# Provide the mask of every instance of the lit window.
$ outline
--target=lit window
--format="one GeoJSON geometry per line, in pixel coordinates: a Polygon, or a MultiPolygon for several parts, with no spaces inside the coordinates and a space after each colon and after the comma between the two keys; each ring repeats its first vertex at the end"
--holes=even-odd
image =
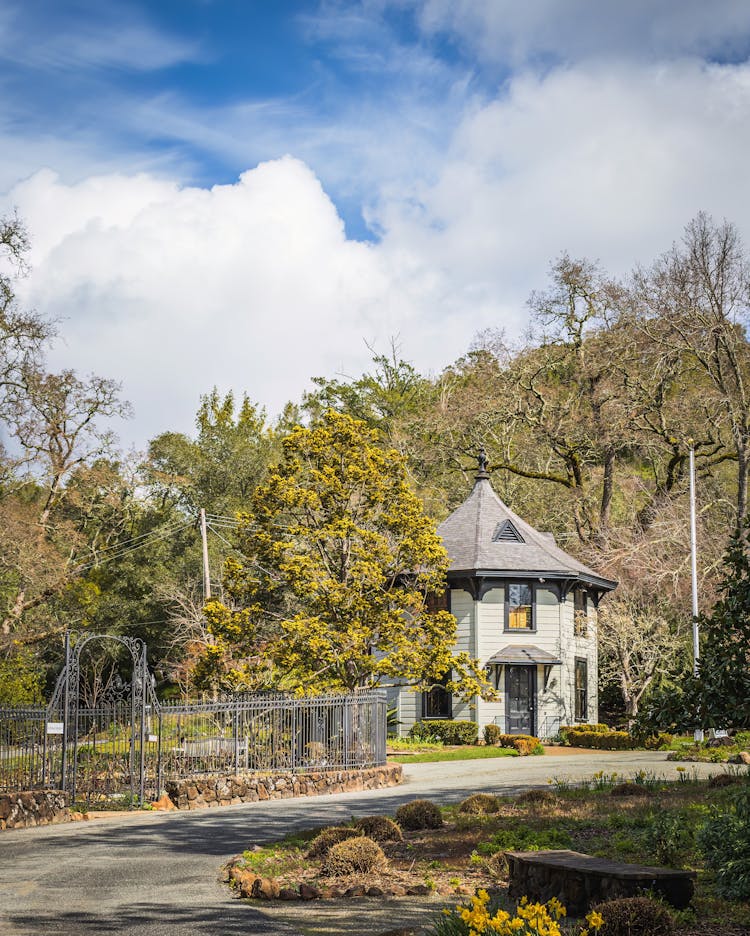
{"type": "Polygon", "coordinates": [[[507,602],[508,610],[507,629],[512,630],[533,630],[533,594],[531,585],[518,583],[507,584],[507,602]]]}

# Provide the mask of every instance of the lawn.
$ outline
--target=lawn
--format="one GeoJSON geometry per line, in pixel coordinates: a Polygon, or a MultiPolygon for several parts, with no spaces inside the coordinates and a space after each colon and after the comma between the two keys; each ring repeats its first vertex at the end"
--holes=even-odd
{"type": "Polygon", "coordinates": [[[404,750],[388,754],[388,759],[402,764],[411,763],[423,763],[447,761],[455,761],[519,756],[515,750],[490,746],[463,745],[454,747],[444,746],[434,746],[429,749],[412,748],[408,752],[404,750]]]}

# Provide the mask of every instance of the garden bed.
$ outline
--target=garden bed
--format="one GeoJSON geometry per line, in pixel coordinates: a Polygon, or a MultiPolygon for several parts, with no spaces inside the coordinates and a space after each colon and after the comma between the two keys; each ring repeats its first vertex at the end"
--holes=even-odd
{"type": "Polygon", "coordinates": [[[641,774],[630,780],[598,773],[589,783],[577,788],[551,783],[547,790],[530,791],[518,797],[493,797],[496,811],[477,815],[454,806],[441,809],[442,827],[402,831],[403,841],[379,842],[387,863],[376,870],[333,876],[324,872],[321,860],[309,856],[310,847],[320,828],[288,838],[267,847],[252,846],[228,866],[227,876],[239,893],[259,899],[346,901],[360,899],[375,906],[395,896],[405,900],[464,901],[482,887],[502,900],[507,892],[507,867],[503,852],[542,849],[571,849],[610,860],[697,870],[696,894],[691,907],[676,914],[677,933],[686,934],[699,930],[706,936],[713,927],[724,927],[723,932],[750,933],[750,901],[729,901],[718,896],[715,875],[707,870],[694,834],[710,815],[713,807],[724,807],[748,781],[738,773],[721,775],[724,781],[699,781],[685,774],[678,784],[641,774]],[[271,883],[253,889],[255,880],[271,883]]]}

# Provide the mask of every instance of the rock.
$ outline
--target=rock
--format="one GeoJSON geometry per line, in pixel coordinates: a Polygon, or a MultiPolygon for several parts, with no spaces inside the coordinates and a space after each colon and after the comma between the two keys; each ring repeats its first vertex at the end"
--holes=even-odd
{"type": "Polygon", "coordinates": [[[739,758],[739,762],[746,765],[750,765],[750,752],[742,751],[736,756],[739,758]]]}
{"type": "Polygon", "coordinates": [[[464,896],[474,895],[474,889],[466,885],[460,885],[454,888],[454,893],[464,896]]]}
{"type": "Polygon", "coordinates": [[[391,895],[399,897],[406,896],[407,892],[405,887],[399,884],[395,884],[390,886],[389,891],[391,895]]]}
{"type": "Polygon", "coordinates": [[[366,890],[362,885],[355,885],[350,887],[345,891],[344,896],[348,898],[365,896],[366,890]]]}
{"type": "Polygon", "coordinates": [[[165,811],[171,811],[176,809],[177,807],[168,795],[165,793],[160,797],[151,803],[151,805],[154,810],[165,811]]]}
{"type": "Polygon", "coordinates": [[[260,899],[273,899],[278,898],[280,891],[279,885],[275,880],[268,878],[256,878],[253,884],[252,889],[251,896],[260,899]]]}
{"type": "Polygon", "coordinates": [[[344,889],[333,887],[328,890],[328,896],[333,899],[339,899],[345,895],[344,889]]]}
{"type": "Polygon", "coordinates": [[[299,896],[304,900],[320,899],[322,896],[321,890],[314,886],[303,883],[299,887],[299,896]]]}
{"type": "Polygon", "coordinates": [[[384,889],[376,885],[372,885],[366,889],[366,896],[373,897],[381,897],[385,895],[384,889]]]}
{"type": "Polygon", "coordinates": [[[256,880],[260,880],[255,872],[243,871],[238,876],[237,880],[239,892],[242,897],[254,897],[254,889],[256,880]]]}
{"type": "Polygon", "coordinates": [[[432,889],[425,884],[416,884],[418,885],[413,885],[407,888],[407,894],[411,896],[426,896],[432,893],[432,889]]]}
{"type": "Polygon", "coordinates": [[[287,887],[280,888],[278,896],[280,900],[296,900],[300,899],[300,894],[295,890],[291,888],[287,887]]]}
{"type": "Polygon", "coordinates": [[[450,885],[446,884],[441,884],[437,886],[437,893],[442,896],[452,896],[454,893],[454,887],[450,885]]]}
{"type": "Polygon", "coordinates": [[[244,876],[248,874],[247,870],[233,863],[228,870],[228,880],[230,883],[239,884],[244,876]]]}

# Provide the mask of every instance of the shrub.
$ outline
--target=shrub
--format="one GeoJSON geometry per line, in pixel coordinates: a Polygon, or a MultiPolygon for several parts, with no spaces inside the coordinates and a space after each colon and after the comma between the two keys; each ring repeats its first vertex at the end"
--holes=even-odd
{"type": "Polygon", "coordinates": [[[679,816],[672,813],[662,811],[650,817],[650,822],[646,835],[646,842],[660,865],[672,867],[681,867],[683,863],[685,852],[692,843],[692,831],[679,816]]]}
{"type": "Polygon", "coordinates": [[[459,807],[459,812],[477,815],[484,815],[498,812],[500,803],[497,797],[491,794],[483,793],[475,793],[462,801],[459,807]]]}
{"type": "Polygon", "coordinates": [[[670,936],[674,931],[673,921],[669,913],[662,904],[650,898],[644,897],[630,897],[617,899],[598,904],[591,909],[600,914],[603,919],[602,927],[596,931],[598,936],[670,936]]]}
{"type": "Polygon", "coordinates": [[[712,816],[698,833],[697,841],[709,867],[717,872],[716,889],[721,896],[736,900],[750,900],[750,851],[747,846],[750,841],[750,784],[744,783],[734,794],[733,799],[722,811],[715,806],[712,816]]]}
{"type": "Polygon", "coordinates": [[[443,825],[442,815],[438,806],[429,800],[418,799],[399,807],[396,813],[396,822],[404,829],[415,831],[419,830],[439,828],[443,825]]]}
{"type": "Polygon", "coordinates": [[[533,851],[549,849],[567,849],[572,847],[572,838],[565,830],[556,828],[544,829],[531,829],[528,824],[519,822],[492,834],[489,840],[478,845],[476,850],[481,855],[491,855],[500,850],[505,851],[533,851]]]}
{"type": "Polygon", "coordinates": [[[554,807],[559,805],[560,801],[556,795],[545,789],[531,789],[519,795],[516,799],[516,803],[542,807],[554,807]]]}
{"type": "Polygon", "coordinates": [[[362,832],[358,829],[349,827],[340,827],[334,826],[322,830],[311,843],[307,853],[307,857],[312,858],[325,857],[332,846],[349,839],[362,836],[362,832]]]}
{"type": "Polygon", "coordinates": [[[561,726],[558,733],[564,741],[567,741],[567,736],[570,731],[577,731],[582,730],[600,733],[605,733],[611,731],[610,727],[602,723],[596,723],[592,724],[584,723],[580,723],[575,725],[565,725],[561,726]]]}
{"type": "Polygon", "coordinates": [[[492,722],[484,726],[484,740],[487,745],[492,745],[497,744],[502,733],[500,727],[492,722]]]}
{"type": "Polygon", "coordinates": [[[412,739],[425,741],[437,740],[447,745],[453,745],[476,744],[478,736],[478,726],[472,721],[447,720],[426,720],[415,723],[410,730],[409,734],[412,739]]]}
{"type": "Polygon", "coordinates": [[[663,732],[650,735],[642,739],[642,745],[648,750],[659,750],[668,748],[673,742],[673,735],[663,732]]]}
{"type": "Polygon", "coordinates": [[[539,739],[533,736],[525,735],[516,735],[500,734],[497,742],[501,747],[512,748],[516,750],[520,755],[524,756],[534,753],[537,747],[541,747],[541,743],[539,739]]]}
{"type": "Polygon", "coordinates": [[[632,750],[638,746],[637,741],[626,732],[616,731],[601,732],[588,730],[588,725],[585,730],[573,729],[567,731],[567,739],[570,746],[606,750],[632,750]]]}
{"type": "Polygon", "coordinates": [[[388,817],[376,815],[377,816],[368,816],[359,818],[355,823],[355,828],[359,829],[363,835],[377,842],[392,841],[403,841],[403,836],[401,830],[398,824],[388,817]]]}
{"type": "Polygon", "coordinates": [[[341,841],[330,848],[321,869],[324,875],[335,876],[344,876],[357,873],[368,873],[385,869],[388,863],[383,851],[377,843],[366,837],[361,836],[341,841]]]}
{"type": "Polygon", "coordinates": [[[739,778],[734,775],[726,773],[722,773],[712,776],[707,783],[710,788],[720,788],[732,785],[738,782],[739,778]]]}

